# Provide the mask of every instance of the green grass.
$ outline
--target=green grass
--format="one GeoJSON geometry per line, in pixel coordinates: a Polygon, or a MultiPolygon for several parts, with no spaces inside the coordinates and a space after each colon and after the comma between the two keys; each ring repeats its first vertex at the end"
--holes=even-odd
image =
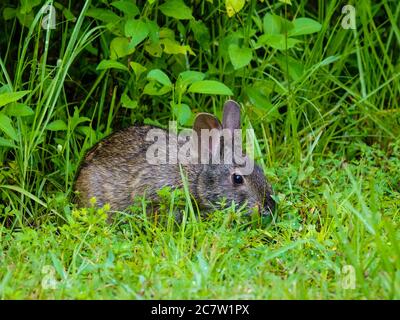
{"type": "Polygon", "coordinates": [[[188,45],[196,55],[167,53],[163,44],[161,57],[150,55],[145,46],[158,43],[151,33],[130,52],[113,57],[117,37],[121,43],[131,39],[123,32],[134,11],[123,14],[114,7],[95,3],[76,4],[61,0],[57,6],[57,28],[48,32],[42,29],[39,7],[27,8],[25,4],[1,4],[0,78],[0,296],[4,299],[94,298],[173,299],[186,298],[245,299],[400,299],[400,279],[399,215],[400,209],[400,59],[399,3],[395,1],[356,1],[357,30],[346,30],[341,27],[341,7],[346,4],[339,1],[319,1],[314,6],[298,0],[290,6],[278,1],[262,2],[251,0],[234,17],[227,17],[224,1],[185,3],[191,8],[196,22],[165,17],[159,3],[138,2],[139,15],[148,28],[167,27],[175,34],[176,45],[188,45]],[[220,115],[225,96],[193,93],[180,85],[179,74],[188,70],[203,72],[207,79],[223,82],[243,105],[244,128],[255,128],[256,156],[275,190],[278,208],[273,218],[266,221],[250,221],[231,208],[213,213],[209,219],[195,220],[187,191],[162,190],[163,204],[156,221],[144,214],[150,210],[144,201],[134,204],[130,211],[116,216],[112,224],[107,223],[105,209],[76,209],[70,200],[72,186],[79,163],[87,149],[112,131],[137,123],[153,123],[165,127],[172,118],[178,120],[180,128],[190,126],[196,113],[206,111],[220,115]],[[264,33],[265,17],[268,11],[291,21],[297,17],[308,17],[322,24],[318,32],[297,37],[302,42],[287,50],[278,49],[271,39],[259,46],[257,42],[264,33]],[[251,50],[251,61],[236,70],[234,64],[245,63],[229,56],[230,44],[251,50]],[[172,86],[163,87],[159,80],[146,79],[148,70],[162,69],[172,86]],[[95,6],[120,17],[116,25],[94,11],[95,6]],[[101,61],[112,59],[122,65],[108,69],[96,70],[101,61]],[[162,95],[144,94],[146,86],[157,86],[166,92],[162,95]],[[185,212],[182,223],[176,224],[171,217],[177,211],[185,212]],[[146,67],[141,76],[130,61],[146,67]],[[7,6],[18,10],[14,16],[4,11],[7,6]],[[6,102],[7,93],[15,98],[6,102]]]}
{"type": "Polygon", "coordinates": [[[398,202],[400,162],[399,157],[400,146],[396,145],[390,157],[377,149],[361,146],[364,153],[360,160],[346,164],[332,156],[301,173],[292,164],[276,168],[272,177],[281,199],[276,221],[267,223],[250,222],[231,210],[215,213],[212,218],[202,221],[191,219],[183,194],[174,195],[173,200],[165,193],[164,214],[182,209],[185,213],[184,223],[177,225],[170,219],[157,225],[145,217],[140,206],[133,208],[134,215],[119,215],[111,226],[107,223],[104,211],[91,209],[65,213],[68,223],[61,225],[46,223],[37,228],[27,227],[12,231],[3,227],[0,232],[3,253],[0,271],[4,276],[0,287],[2,298],[61,298],[186,299],[190,298],[239,299],[317,299],[382,298],[399,299],[400,280],[399,267],[398,224],[400,219],[398,202]],[[350,274],[354,272],[354,288],[347,287],[352,283],[345,268],[351,268],[350,274]],[[56,281],[54,289],[50,283],[56,281]]]}

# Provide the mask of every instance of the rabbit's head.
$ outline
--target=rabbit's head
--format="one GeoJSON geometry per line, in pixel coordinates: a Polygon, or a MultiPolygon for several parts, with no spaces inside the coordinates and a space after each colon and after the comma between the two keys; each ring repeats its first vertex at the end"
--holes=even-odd
{"type": "Polygon", "coordinates": [[[222,123],[213,115],[206,113],[201,113],[197,115],[193,127],[197,144],[198,158],[202,154],[208,160],[203,164],[197,180],[196,192],[199,201],[202,206],[212,208],[214,204],[224,197],[227,201],[226,205],[230,205],[233,201],[237,206],[241,206],[247,203],[247,209],[257,209],[260,214],[267,215],[273,211],[275,203],[271,196],[272,190],[266,180],[262,169],[250,158],[246,155],[242,154],[240,146],[239,149],[240,155],[236,151],[239,143],[241,147],[240,120],[240,106],[232,100],[228,100],[224,106],[223,119],[222,123]],[[202,135],[202,132],[215,132],[217,138],[213,139],[211,135],[202,135]],[[216,164],[213,158],[216,154],[219,158],[220,162],[216,164]],[[241,157],[232,156],[237,154],[241,157]]]}

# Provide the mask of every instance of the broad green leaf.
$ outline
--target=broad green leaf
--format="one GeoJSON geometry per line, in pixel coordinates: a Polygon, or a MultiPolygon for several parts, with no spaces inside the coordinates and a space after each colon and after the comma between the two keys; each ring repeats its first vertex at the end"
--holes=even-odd
{"type": "Polygon", "coordinates": [[[249,48],[241,48],[237,45],[232,43],[229,47],[228,51],[231,62],[234,67],[235,70],[243,67],[249,64],[252,58],[252,50],[249,48]]]}
{"type": "Polygon", "coordinates": [[[129,39],[128,39],[124,37],[116,37],[111,41],[110,46],[110,58],[113,60],[124,57],[134,52],[135,50],[134,48],[130,48],[130,44],[129,39]]]}
{"type": "Polygon", "coordinates": [[[65,122],[63,120],[59,119],[49,123],[46,127],[46,129],[52,131],[65,131],[67,130],[67,126],[65,122]]]}
{"type": "Polygon", "coordinates": [[[4,20],[9,20],[15,17],[16,15],[17,10],[14,8],[13,8],[8,7],[4,8],[3,12],[3,16],[4,20]]]}
{"type": "Polygon", "coordinates": [[[292,5],[291,0],[278,0],[281,2],[285,4],[287,4],[292,5]]]}
{"type": "Polygon", "coordinates": [[[205,74],[201,72],[195,71],[184,71],[179,74],[179,78],[178,78],[181,82],[182,85],[188,85],[197,81],[200,81],[204,79],[205,78],[205,74]]]}
{"type": "Polygon", "coordinates": [[[26,14],[22,14],[19,9],[18,11],[17,9],[16,15],[21,25],[22,25],[28,28],[31,26],[34,20],[34,16],[33,11],[30,12],[26,14]]]}
{"type": "Polygon", "coordinates": [[[190,107],[186,104],[172,104],[172,108],[173,112],[177,119],[179,123],[179,124],[184,125],[188,124],[191,118],[192,114],[190,107]]]}
{"type": "Polygon", "coordinates": [[[96,70],[116,69],[127,71],[128,71],[128,68],[123,64],[114,60],[102,60],[97,67],[96,70]]]}
{"type": "Polygon", "coordinates": [[[90,122],[90,118],[81,116],[79,115],[79,111],[78,107],[75,107],[73,116],[69,118],[70,122],[70,127],[71,131],[75,130],[76,127],[80,124],[84,122],[90,122]]]}
{"type": "Polygon", "coordinates": [[[297,36],[310,34],[318,32],[321,30],[322,26],[320,23],[312,19],[308,18],[298,18],[293,21],[294,28],[293,29],[289,31],[288,35],[291,36],[297,36]]]}
{"type": "Polygon", "coordinates": [[[188,53],[192,55],[195,55],[189,45],[180,45],[177,41],[169,39],[170,38],[160,39],[160,44],[164,46],[164,52],[168,54],[184,54],[188,53]]]}
{"type": "Polygon", "coordinates": [[[159,30],[159,38],[162,39],[167,38],[173,40],[175,40],[175,34],[174,30],[167,28],[164,27],[159,30]]]}
{"type": "Polygon", "coordinates": [[[8,92],[2,93],[0,95],[0,107],[1,107],[9,103],[14,102],[20,99],[30,92],[31,91],[25,90],[27,91],[8,92]]]}
{"type": "Polygon", "coordinates": [[[225,4],[227,12],[228,17],[231,17],[241,11],[244,6],[245,2],[245,0],[225,0],[225,4]]]}
{"type": "Polygon", "coordinates": [[[286,19],[283,17],[273,14],[267,13],[264,17],[263,22],[264,34],[269,35],[285,34],[290,32],[294,28],[294,24],[290,21],[286,19]]]}
{"type": "Polygon", "coordinates": [[[269,110],[272,106],[272,104],[269,98],[262,94],[260,90],[258,88],[248,87],[247,87],[245,91],[252,105],[253,105],[257,108],[264,111],[269,110]]]}
{"type": "Polygon", "coordinates": [[[128,20],[125,25],[125,34],[126,36],[131,38],[130,45],[131,49],[135,47],[147,37],[149,33],[149,29],[147,25],[144,21],[140,20],[128,20]]]}
{"type": "Polygon", "coordinates": [[[276,49],[280,50],[284,50],[292,48],[298,43],[303,42],[301,41],[296,39],[290,38],[285,38],[287,37],[283,34],[279,34],[277,35],[263,35],[259,37],[258,41],[258,45],[268,45],[276,49]]]}
{"type": "Polygon", "coordinates": [[[143,93],[149,95],[153,95],[158,96],[163,95],[171,91],[173,87],[169,86],[163,86],[159,83],[155,81],[150,81],[152,82],[147,83],[144,88],[143,93]]]}
{"type": "Polygon", "coordinates": [[[279,118],[280,115],[277,109],[277,106],[273,106],[270,100],[269,95],[270,94],[268,89],[265,89],[266,85],[267,84],[263,82],[259,83],[255,82],[251,87],[246,87],[245,90],[250,102],[254,107],[253,111],[256,117],[262,118],[262,121],[268,122],[272,122],[279,118]]]}
{"type": "Polygon", "coordinates": [[[76,17],[73,14],[69,9],[64,7],[62,10],[62,12],[64,16],[67,19],[65,20],[74,21],[72,22],[76,21],[76,17]]]}
{"type": "Polygon", "coordinates": [[[121,98],[121,101],[122,105],[124,108],[133,109],[137,108],[139,102],[131,100],[127,94],[123,94],[121,98]]]}
{"type": "Polygon", "coordinates": [[[4,132],[4,133],[15,141],[18,140],[18,136],[12,124],[12,123],[11,119],[4,114],[2,113],[0,113],[0,130],[4,132]]]}
{"type": "Polygon", "coordinates": [[[124,13],[126,16],[133,17],[137,16],[140,13],[138,8],[132,1],[128,1],[124,0],[126,1],[116,1],[111,3],[112,7],[113,6],[124,13]]]}
{"type": "Polygon", "coordinates": [[[151,42],[158,42],[160,38],[160,28],[156,22],[152,20],[146,19],[145,22],[149,31],[148,38],[149,38],[151,42]]]}
{"type": "Polygon", "coordinates": [[[21,103],[14,103],[16,104],[11,104],[5,107],[4,112],[9,116],[29,116],[34,114],[34,112],[30,107],[25,104],[21,103]]]}
{"type": "Polygon", "coordinates": [[[57,2],[53,2],[53,4],[58,11],[62,11],[63,14],[66,19],[67,20],[75,22],[76,20],[76,18],[70,10],[62,5],[61,3],[57,2]]]}
{"type": "Polygon", "coordinates": [[[146,43],[144,47],[145,51],[149,53],[151,55],[155,57],[161,57],[162,53],[162,48],[159,41],[155,42],[146,43]]]}
{"type": "Polygon", "coordinates": [[[106,23],[114,23],[118,22],[121,18],[116,14],[110,10],[106,9],[93,8],[88,10],[87,9],[86,16],[87,16],[91,17],[106,23]]]}
{"type": "Polygon", "coordinates": [[[192,13],[192,9],[187,6],[186,5],[183,0],[168,0],[159,6],[160,11],[165,15],[169,17],[172,17],[179,20],[184,20],[191,19],[193,18],[192,13]]]}
{"type": "Polygon", "coordinates": [[[279,16],[268,13],[264,16],[263,21],[264,33],[267,34],[280,34],[281,30],[281,20],[279,16]]]}
{"type": "Polygon", "coordinates": [[[224,84],[218,81],[212,80],[201,80],[203,81],[199,81],[195,82],[189,87],[188,92],[197,93],[207,94],[228,95],[233,95],[233,92],[224,84]]]}
{"type": "Polygon", "coordinates": [[[169,78],[164,72],[159,69],[154,69],[148,72],[147,77],[150,80],[154,80],[160,83],[165,86],[172,86],[172,84],[169,78]]]}
{"type": "Polygon", "coordinates": [[[141,76],[141,74],[147,70],[147,68],[136,62],[130,62],[130,66],[131,66],[135,74],[137,79],[141,76]]]}
{"type": "Polygon", "coordinates": [[[20,8],[20,12],[23,14],[30,13],[34,7],[39,5],[41,2],[41,0],[20,0],[20,4],[21,4],[20,8]]]}

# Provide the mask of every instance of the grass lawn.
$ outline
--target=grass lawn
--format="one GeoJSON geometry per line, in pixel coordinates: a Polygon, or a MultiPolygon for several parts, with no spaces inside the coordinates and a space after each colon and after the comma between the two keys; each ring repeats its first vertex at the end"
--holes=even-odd
{"type": "Polygon", "coordinates": [[[57,14],[55,28],[45,29],[40,11],[43,1],[31,6],[25,1],[6,1],[0,5],[2,36],[0,42],[0,299],[400,299],[400,2],[388,0],[352,2],[355,13],[355,29],[343,27],[343,1],[304,1],[252,0],[230,6],[228,1],[169,1],[153,1],[55,2],[50,4],[57,14]],[[128,211],[117,213],[111,224],[107,220],[107,208],[78,208],[71,200],[75,175],[87,149],[115,130],[143,123],[167,127],[169,120],[176,120],[180,129],[190,127],[197,112],[211,112],[220,117],[223,103],[230,96],[240,102],[244,119],[242,129],[254,129],[256,159],[274,189],[277,208],[274,216],[266,218],[248,217],[234,207],[216,211],[207,218],[197,219],[186,190],[161,189],[162,204],[155,217],[145,200],[137,200],[128,211]],[[183,212],[183,220],[178,224],[172,217],[177,212],[183,212]]]}

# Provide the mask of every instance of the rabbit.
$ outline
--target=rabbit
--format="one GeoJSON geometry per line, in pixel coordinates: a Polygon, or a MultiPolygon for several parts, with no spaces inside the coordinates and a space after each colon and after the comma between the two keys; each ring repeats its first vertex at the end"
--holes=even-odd
{"type": "MultiPolygon", "coordinates": [[[[145,126],[134,126],[114,133],[99,142],[87,152],[78,172],[74,187],[75,193],[78,197],[78,206],[89,206],[91,197],[96,197],[96,206],[102,206],[108,203],[112,211],[123,211],[133,203],[133,199],[143,195],[152,202],[157,203],[157,191],[166,185],[175,188],[183,187],[180,164],[186,175],[189,189],[201,212],[210,212],[215,209],[217,204],[225,203],[228,207],[233,202],[240,207],[246,203],[248,209],[257,209],[259,214],[264,216],[270,214],[274,209],[275,203],[272,197],[272,189],[265,179],[262,169],[253,162],[253,169],[251,173],[243,174],[241,166],[233,162],[216,164],[209,159],[204,163],[155,163],[151,164],[146,158],[147,152],[154,141],[148,141],[147,137],[150,130],[158,130],[164,133],[168,132],[162,129],[147,125],[145,126]],[[219,202],[224,197],[227,201],[219,202]]],[[[224,129],[230,132],[240,128],[240,106],[234,100],[227,100],[224,105],[222,125],[214,115],[207,113],[200,113],[196,116],[193,127],[193,133],[196,133],[197,143],[202,143],[201,130],[205,129],[219,132],[224,129]]],[[[224,154],[224,145],[219,139],[211,139],[200,146],[209,154],[218,153],[224,154]]],[[[180,146],[182,142],[173,135],[167,141],[177,141],[180,146]]],[[[253,161],[246,156],[244,161],[253,161]]],[[[198,160],[200,153],[196,153],[198,160]]]]}

